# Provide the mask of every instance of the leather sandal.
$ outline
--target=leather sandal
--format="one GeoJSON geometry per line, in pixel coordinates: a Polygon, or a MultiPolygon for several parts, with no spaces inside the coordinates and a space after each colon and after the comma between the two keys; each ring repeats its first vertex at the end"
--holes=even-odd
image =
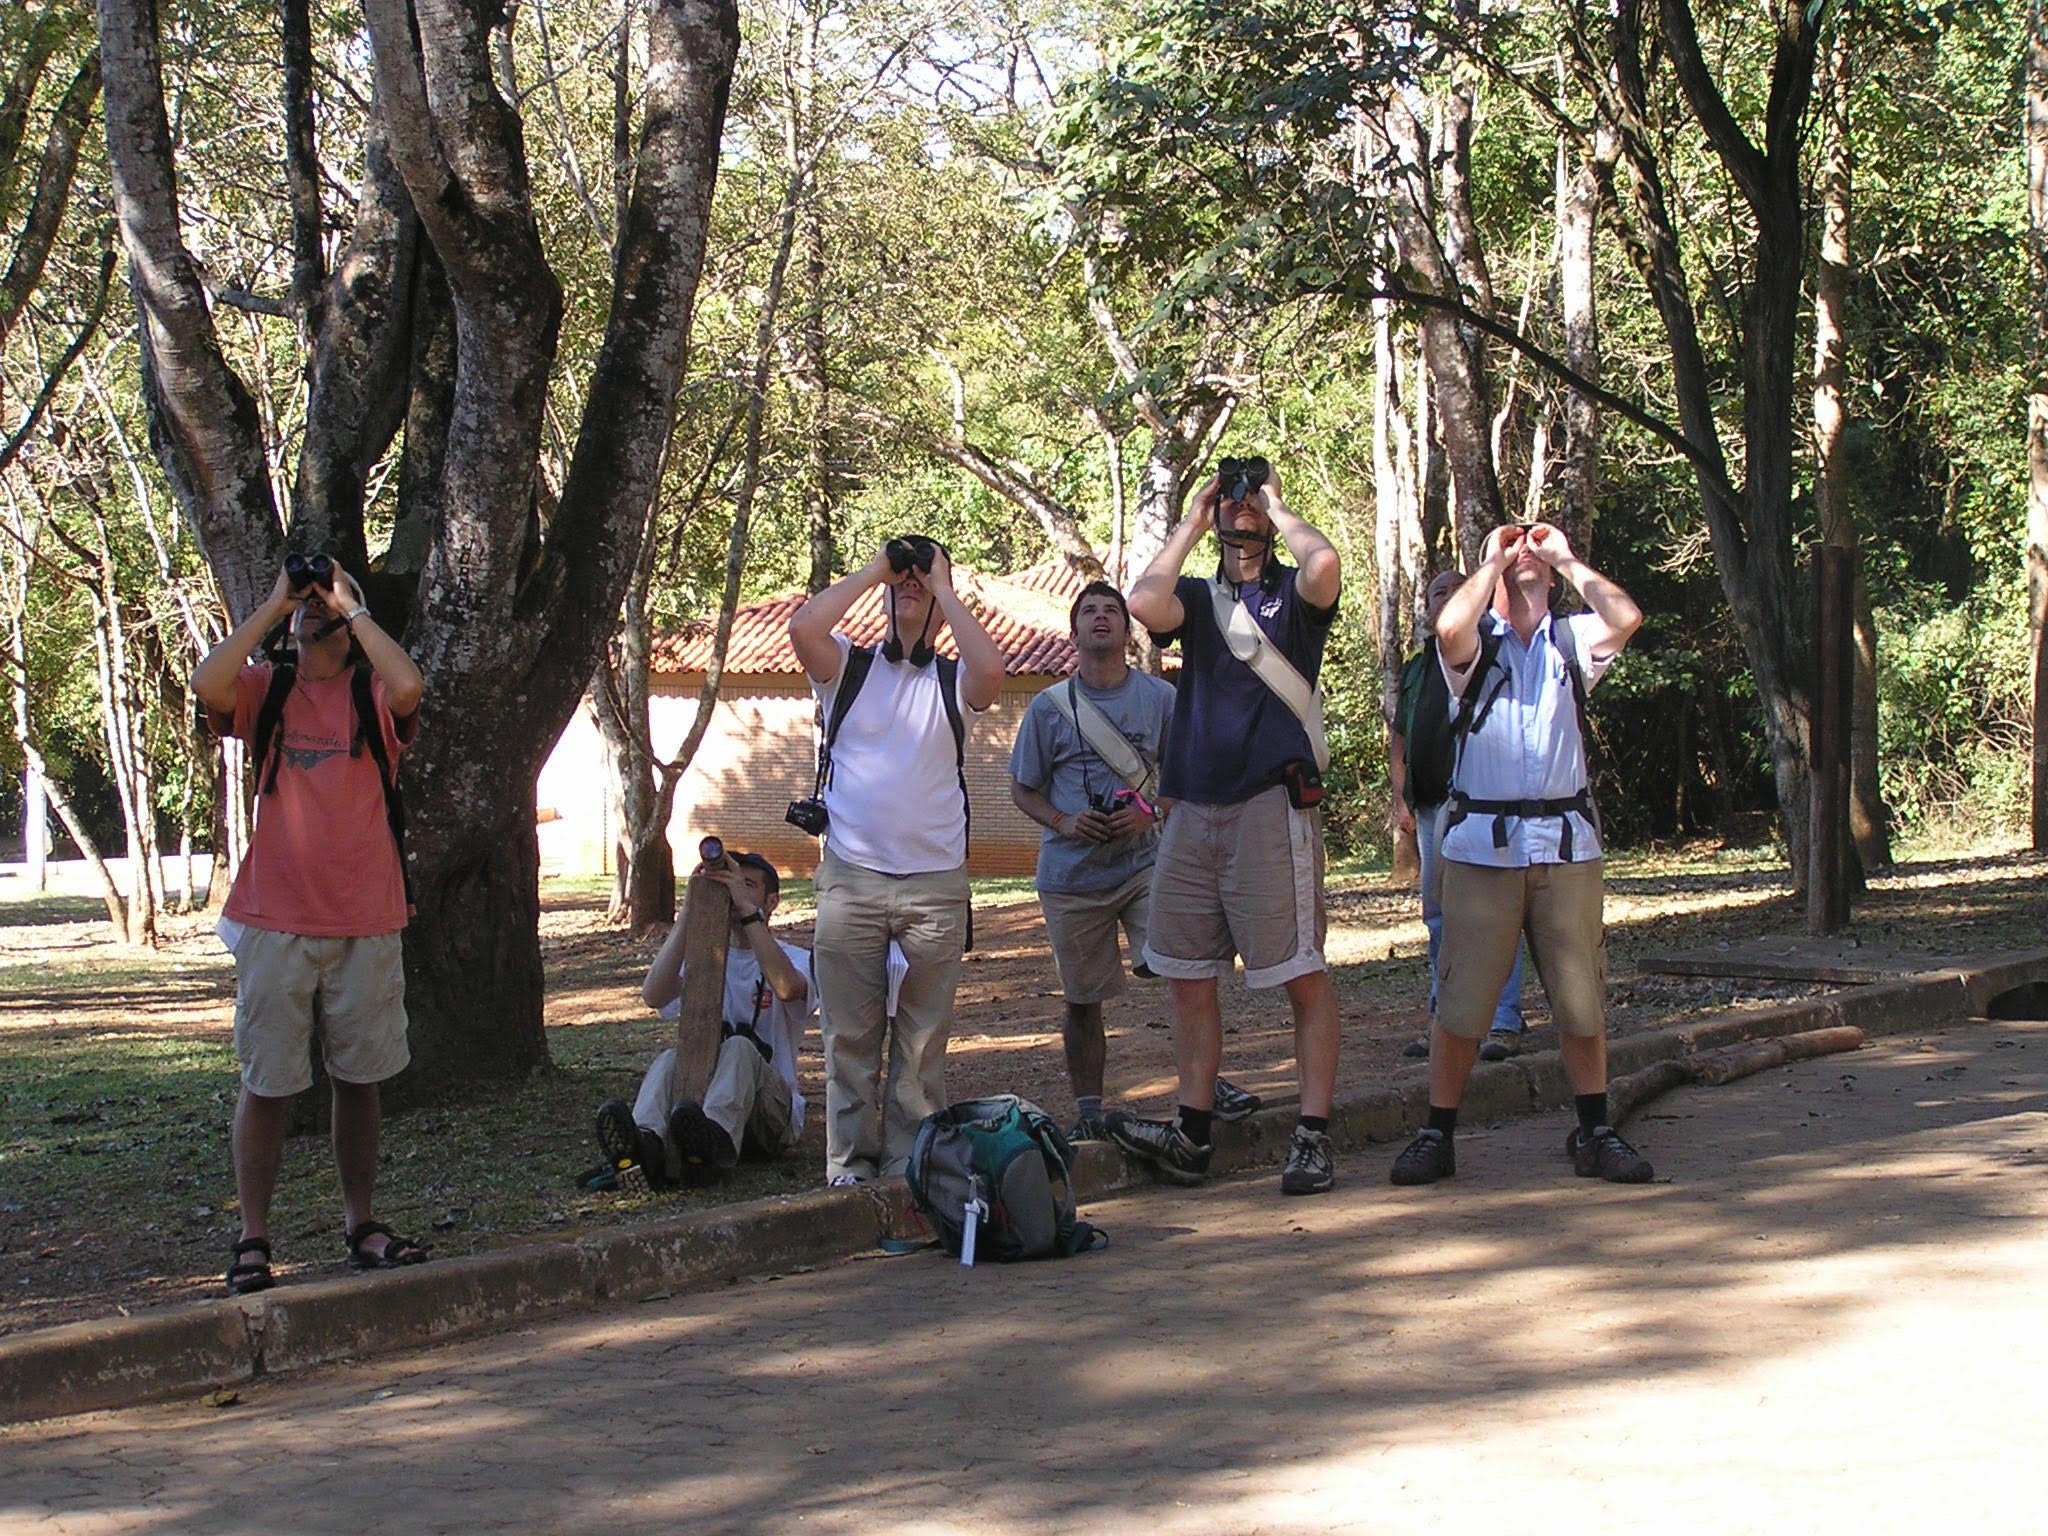
{"type": "Polygon", "coordinates": [[[271,1245],[267,1238],[257,1237],[238,1240],[231,1249],[231,1261],[225,1275],[225,1285],[229,1295],[241,1295],[264,1291],[276,1283],[270,1265],[271,1245]]]}
{"type": "Polygon", "coordinates": [[[367,1221],[345,1233],[349,1266],[353,1269],[362,1271],[404,1267],[424,1262],[428,1256],[427,1246],[397,1233],[382,1222],[367,1221]],[[364,1245],[365,1240],[374,1235],[380,1235],[388,1239],[382,1251],[370,1251],[364,1245]]]}

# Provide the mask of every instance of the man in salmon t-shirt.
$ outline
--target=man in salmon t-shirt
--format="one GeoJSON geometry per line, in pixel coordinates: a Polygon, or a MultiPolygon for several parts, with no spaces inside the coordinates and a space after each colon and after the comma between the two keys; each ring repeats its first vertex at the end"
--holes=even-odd
{"type": "Polygon", "coordinates": [[[248,741],[258,791],[255,829],[219,926],[237,969],[235,1041],[242,1079],[231,1137],[242,1227],[225,1280],[231,1294],[262,1290],[273,1283],[268,1217],[282,1154],[288,1101],[312,1084],[310,1044],[317,1028],[332,1089],[333,1142],[342,1190],[349,1263],[360,1270],[419,1263],[426,1249],[371,1218],[381,1118],[379,1084],[408,1065],[401,940],[410,908],[386,783],[417,729],[423,677],[409,656],[370,616],[347,572],[324,556],[292,557],[263,604],[201,662],[191,682],[216,731],[248,741]],[[296,661],[250,661],[260,642],[285,621],[296,644],[296,661]]]}

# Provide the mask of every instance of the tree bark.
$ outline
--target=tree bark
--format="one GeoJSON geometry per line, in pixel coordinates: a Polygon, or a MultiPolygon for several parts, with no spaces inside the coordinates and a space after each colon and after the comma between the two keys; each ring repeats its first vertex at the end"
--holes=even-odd
{"type": "Polygon", "coordinates": [[[2030,7],[2025,73],[2025,129],[2028,182],[2028,230],[2036,313],[2033,327],[2034,357],[2028,404],[2027,588],[2031,662],[2032,785],[2031,790],[2031,846],[2038,851],[2048,850],[2048,10],[2037,0],[2030,7]]]}
{"type": "MultiPolygon", "coordinates": [[[[53,115],[23,229],[16,239],[5,273],[0,275],[0,345],[4,345],[41,278],[67,206],[81,148],[90,127],[92,108],[101,86],[99,54],[95,51],[82,63],[53,115]]],[[[10,151],[0,162],[1,169],[13,158],[10,151]]],[[[25,117],[28,102],[25,98],[19,105],[25,117]]]]}

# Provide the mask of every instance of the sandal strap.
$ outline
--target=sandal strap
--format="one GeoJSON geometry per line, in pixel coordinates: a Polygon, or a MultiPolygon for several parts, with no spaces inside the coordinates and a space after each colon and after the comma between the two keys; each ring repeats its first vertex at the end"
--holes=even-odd
{"type": "Polygon", "coordinates": [[[368,1220],[345,1233],[345,1244],[352,1253],[359,1250],[364,1240],[373,1235],[380,1235],[391,1241],[399,1240],[396,1232],[386,1224],[375,1220],[368,1220]]]}
{"type": "Polygon", "coordinates": [[[271,1256],[272,1250],[270,1241],[264,1237],[239,1239],[231,1248],[231,1257],[238,1259],[249,1253],[261,1253],[266,1260],[271,1256]]]}

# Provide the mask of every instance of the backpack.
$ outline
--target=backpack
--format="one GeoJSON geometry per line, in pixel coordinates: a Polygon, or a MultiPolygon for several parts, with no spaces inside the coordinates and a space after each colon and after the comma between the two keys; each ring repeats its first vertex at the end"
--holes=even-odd
{"type": "Polygon", "coordinates": [[[1038,1106],[1011,1094],[955,1104],[924,1119],[915,1135],[904,1175],[914,1204],[931,1223],[941,1246],[970,1265],[982,1257],[1001,1261],[1072,1256],[1107,1244],[1107,1235],[1078,1217],[1071,1190],[1072,1146],[1038,1106]]]}
{"type": "MultiPolygon", "coordinates": [[[[820,746],[815,798],[821,798],[831,772],[831,754],[842,724],[872,669],[877,654],[874,649],[850,646],[838,688],[835,692],[820,746]]],[[[963,803],[963,847],[971,847],[971,802],[966,781],[964,747],[966,730],[957,699],[957,660],[936,654],[933,658],[943,705],[956,747],[956,772],[963,803]]],[[[970,952],[974,949],[973,911],[970,900],[963,951],[970,952]]]]}
{"type": "Polygon", "coordinates": [[[1411,806],[1427,807],[1441,804],[1449,798],[1456,755],[1456,739],[1452,727],[1450,691],[1437,658],[1436,643],[1432,637],[1411,664],[1419,667],[1420,676],[1411,711],[1403,723],[1407,754],[1406,799],[1411,806]]]}
{"type": "MultiPolygon", "coordinates": [[[[1507,846],[1506,816],[1556,816],[1563,822],[1558,852],[1567,863],[1572,859],[1573,839],[1569,812],[1581,814],[1598,830],[1599,814],[1591,792],[1592,738],[1587,724],[1586,687],[1571,626],[1561,617],[1553,617],[1549,641],[1563,659],[1573,698],[1588,780],[1575,795],[1556,799],[1512,802],[1475,799],[1453,786],[1447,832],[1474,811],[1494,815],[1493,842],[1498,849],[1507,846]]],[[[1479,658],[1460,696],[1450,726],[1456,762],[1461,762],[1465,743],[1484,723],[1508,685],[1507,669],[1497,660],[1505,632],[1497,626],[1481,633],[1479,658]],[[1500,673],[1499,686],[1482,698],[1491,672],[1500,673]]]]}
{"type": "MultiPolygon", "coordinates": [[[[357,727],[350,749],[352,757],[366,747],[377,769],[385,803],[387,824],[396,848],[408,913],[416,906],[412,879],[405,852],[406,811],[375,708],[372,686],[373,671],[366,661],[356,661],[351,668],[350,691],[357,727]]],[[[281,755],[281,729],[283,708],[296,682],[296,663],[274,652],[268,687],[255,719],[250,758],[260,795],[274,792],[281,755]]]]}

